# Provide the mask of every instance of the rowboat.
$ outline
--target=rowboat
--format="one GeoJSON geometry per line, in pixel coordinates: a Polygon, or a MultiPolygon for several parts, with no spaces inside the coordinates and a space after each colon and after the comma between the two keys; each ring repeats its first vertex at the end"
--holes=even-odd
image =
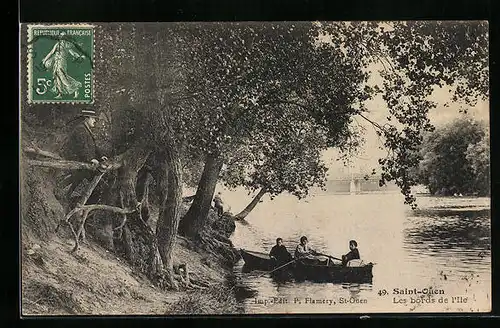
{"type": "MultiPolygon", "coordinates": [[[[310,263],[298,260],[271,273],[272,277],[276,279],[283,279],[291,276],[297,281],[302,281],[306,280],[318,282],[347,282],[370,283],[373,277],[372,273],[373,263],[362,264],[355,266],[344,266],[339,263],[334,262],[327,259],[319,263],[310,263]]],[[[264,253],[240,249],[240,254],[245,262],[244,269],[246,272],[254,270],[271,271],[283,264],[271,258],[268,254],[264,253]]]]}
{"type": "Polygon", "coordinates": [[[270,271],[277,267],[278,265],[277,261],[269,256],[269,255],[264,253],[240,249],[240,253],[244,261],[247,268],[254,270],[259,270],[270,271]]]}

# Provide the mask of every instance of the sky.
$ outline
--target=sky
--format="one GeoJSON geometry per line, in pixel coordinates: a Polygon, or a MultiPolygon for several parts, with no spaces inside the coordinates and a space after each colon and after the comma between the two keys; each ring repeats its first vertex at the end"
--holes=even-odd
{"type": "MultiPolygon", "coordinates": [[[[462,103],[457,102],[453,102],[451,98],[450,87],[436,88],[428,99],[437,103],[436,108],[430,110],[429,118],[432,124],[437,127],[452,121],[455,119],[467,115],[460,112],[460,107],[466,107],[468,111],[468,116],[481,121],[485,121],[489,123],[489,101],[479,101],[476,106],[472,108],[462,103]],[[449,106],[445,107],[446,102],[449,106]]],[[[375,168],[378,173],[378,159],[385,157],[386,150],[380,149],[382,142],[376,134],[373,126],[361,117],[357,117],[353,123],[364,128],[365,144],[360,150],[359,155],[351,160],[351,171],[367,173],[375,168]]],[[[379,96],[364,103],[370,112],[366,115],[369,119],[382,125],[386,122],[388,111],[381,96],[379,96]]],[[[323,158],[328,167],[330,175],[343,174],[346,170],[342,162],[337,160],[339,156],[338,152],[333,149],[329,149],[324,154],[323,158]]],[[[370,77],[368,83],[371,86],[378,85],[382,88],[383,82],[382,78],[379,72],[385,67],[380,63],[376,63],[367,68],[370,73],[370,77]]],[[[320,42],[331,43],[331,38],[326,34],[320,37],[320,42]]],[[[385,30],[392,29],[390,22],[381,22],[385,30]]]]}
{"type": "MultiPolygon", "coordinates": [[[[460,117],[472,117],[477,120],[489,122],[489,101],[478,101],[477,105],[473,107],[467,106],[463,103],[451,101],[450,87],[437,88],[429,99],[437,103],[437,107],[429,111],[429,119],[434,126],[439,127],[460,117]],[[468,113],[464,114],[459,111],[463,107],[468,108],[468,113]],[[450,105],[447,107],[443,106],[446,102],[450,105]]],[[[365,144],[361,148],[358,156],[352,159],[353,171],[367,173],[374,169],[378,172],[378,159],[384,157],[386,153],[385,149],[380,149],[382,142],[376,134],[373,126],[361,117],[355,117],[355,124],[364,127],[365,144]]],[[[387,108],[381,96],[375,98],[364,103],[370,112],[366,115],[370,120],[383,124],[388,113],[387,108]]],[[[338,153],[335,149],[329,149],[324,154],[323,158],[326,164],[329,168],[329,174],[331,177],[344,172],[348,172],[341,161],[336,161],[339,158],[338,153]]],[[[373,73],[368,84],[374,85],[381,84],[381,76],[377,73],[379,68],[373,66],[371,69],[373,73]]]]}

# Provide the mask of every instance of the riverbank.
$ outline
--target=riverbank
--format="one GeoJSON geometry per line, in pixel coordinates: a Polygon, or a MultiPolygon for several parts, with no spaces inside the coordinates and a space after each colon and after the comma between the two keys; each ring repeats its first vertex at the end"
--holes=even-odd
{"type": "MultiPolygon", "coordinates": [[[[154,315],[239,313],[243,311],[236,300],[235,293],[229,282],[234,279],[232,269],[239,256],[229,239],[235,228],[233,220],[229,215],[219,219],[212,210],[209,215],[208,227],[200,240],[194,241],[178,236],[173,252],[174,264],[187,264],[190,284],[180,286],[178,291],[164,290],[156,283],[148,278],[116,254],[100,246],[99,242],[89,234],[87,243],[82,245],[76,253],[71,252],[74,242],[69,233],[62,231],[54,233],[58,220],[64,213],[60,203],[54,197],[54,182],[50,173],[37,171],[34,175],[29,170],[23,188],[23,201],[25,205],[22,209],[21,275],[22,279],[21,310],[23,315],[154,315]]],[[[181,215],[187,210],[189,204],[183,204],[181,215]]],[[[155,221],[151,220],[151,229],[155,229],[155,221]]]]}
{"type": "Polygon", "coordinates": [[[192,281],[203,287],[183,288],[178,291],[164,291],[141,273],[131,267],[122,259],[91,241],[84,245],[76,254],[70,253],[74,240],[56,237],[48,241],[32,240],[28,242],[23,241],[22,254],[22,315],[144,315],[241,313],[242,309],[236,300],[234,290],[227,284],[232,278],[232,266],[210,253],[199,248],[194,248],[191,242],[179,238],[174,250],[175,263],[189,262],[189,273],[192,281]]]}

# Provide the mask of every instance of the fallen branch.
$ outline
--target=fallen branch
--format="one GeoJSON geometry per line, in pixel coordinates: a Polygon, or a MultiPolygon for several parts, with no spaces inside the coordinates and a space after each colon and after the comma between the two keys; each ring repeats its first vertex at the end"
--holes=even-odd
{"type": "MultiPolygon", "coordinates": [[[[96,171],[100,170],[106,172],[120,168],[122,165],[122,161],[119,155],[115,160],[111,161],[107,161],[104,163],[105,167],[100,166],[90,163],[74,161],[49,157],[50,159],[46,160],[42,160],[28,159],[27,163],[32,166],[46,167],[64,170],[83,170],[96,171]]],[[[46,151],[39,151],[42,152],[46,151]]]]}
{"type": "Polygon", "coordinates": [[[56,160],[58,161],[50,160],[37,160],[27,159],[27,163],[32,166],[38,166],[43,167],[54,168],[64,170],[84,170],[97,171],[98,167],[92,164],[88,163],[79,162],[66,160],[56,160]]]}
{"type": "Polygon", "coordinates": [[[133,213],[138,210],[141,204],[142,203],[138,203],[136,208],[134,208],[126,209],[115,206],[101,204],[83,205],[79,207],[72,210],[68,215],[72,212],[74,212],[73,215],[77,212],[85,210],[90,212],[96,210],[101,210],[108,211],[119,214],[129,214],[133,213]]]}
{"type": "Polygon", "coordinates": [[[25,153],[36,155],[40,155],[41,156],[59,160],[63,159],[59,155],[48,151],[42,150],[36,147],[26,147],[23,149],[25,153]]]}

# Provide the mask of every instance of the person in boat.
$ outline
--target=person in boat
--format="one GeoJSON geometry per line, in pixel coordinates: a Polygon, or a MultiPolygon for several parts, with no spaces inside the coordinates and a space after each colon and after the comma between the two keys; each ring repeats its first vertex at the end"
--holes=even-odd
{"type": "Polygon", "coordinates": [[[288,262],[292,260],[292,256],[291,255],[286,248],[282,243],[283,242],[282,238],[277,238],[276,241],[276,245],[273,246],[270,252],[270,257],[276,259],[277,263],[280,264],[288,262]]]}
{"type": "Polygon", "coordinates": [[[358,252],[357,246],[357,242],[354,240],[350,240],[349,243],[350,252],[342,256],[342,265],[346,266],[348,262],[352,260],[359,259],[360,259],[359,250],[358,252]]]}
{"type": "Polygon", "coordinates": [[[295,253],[295,259],[299,260],[302,262],[313,264],[318,264],[322,262],[315,256],[319,254],[314,250],[310,248],[308,244],[308,240],[306,236],[302,236],[300,239],[300,244],[296,246],[295,253]]]}

